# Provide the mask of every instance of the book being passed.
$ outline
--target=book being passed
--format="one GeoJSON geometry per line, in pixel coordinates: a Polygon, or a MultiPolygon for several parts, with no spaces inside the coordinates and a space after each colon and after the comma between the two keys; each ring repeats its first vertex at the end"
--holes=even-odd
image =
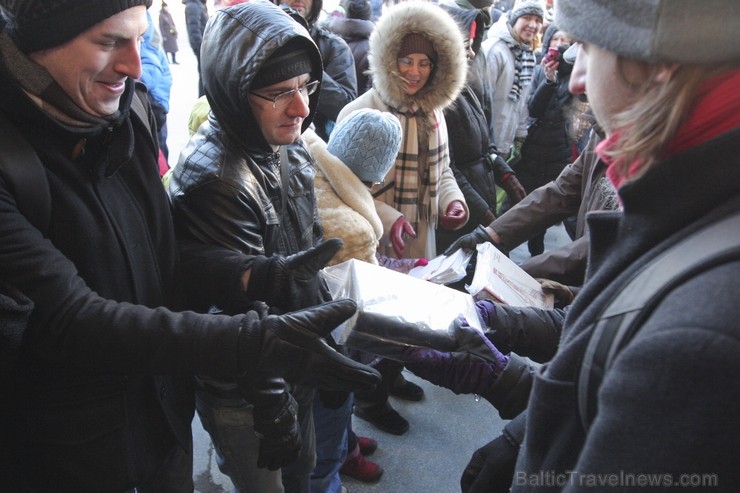
{"type": "Polygon", "coordinates": [[[477,246],[478,255],[474,277],[467,291],[476,299],[489,299],[514,306],[529,306],[546,309],[552,308],[554,301],[553,296],[544,293],[539,282],[524,271],[491,243],[482,243],[477,246]]]}

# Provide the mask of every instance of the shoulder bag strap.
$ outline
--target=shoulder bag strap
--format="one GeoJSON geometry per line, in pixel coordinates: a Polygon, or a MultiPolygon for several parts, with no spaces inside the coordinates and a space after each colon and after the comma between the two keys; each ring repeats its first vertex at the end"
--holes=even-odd
{"type": "Polygon", "coordinates": [[[19,210],[35,227],[45,234],[48,229],[51,212],[51,200],[48,181],[45,170],[36,152],[26,139],[4,115],[0,114],[0,174],[5,182],[8,189],[15,199],[19,210]]]}
{"type": "Polygon", "coordinates": [[[597,412],[597,393],[605,374],[610,368],[619,352],[626,346],[652,311],[668,293],[683,282],[710,267],[740,258],[740,213],[735,213],[721,220],[696,231],[675,244],[654,259],[621,288],[615,297],[606,307],[597,321],[583,359],[577,383],[577,405],[583,429],[587,431],[597,412]]]}

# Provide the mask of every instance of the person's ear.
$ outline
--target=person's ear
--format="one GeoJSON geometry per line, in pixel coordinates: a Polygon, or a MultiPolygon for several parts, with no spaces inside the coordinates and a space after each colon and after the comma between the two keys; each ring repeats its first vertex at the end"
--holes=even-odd
{"type": "Polygon", "coordinates": [[[667,64],[662,64],[660,69],[655,73],[654,81],[658,83],[665,83],[669,81],[680,65],[676,63],[665,63],[667,64]]]}

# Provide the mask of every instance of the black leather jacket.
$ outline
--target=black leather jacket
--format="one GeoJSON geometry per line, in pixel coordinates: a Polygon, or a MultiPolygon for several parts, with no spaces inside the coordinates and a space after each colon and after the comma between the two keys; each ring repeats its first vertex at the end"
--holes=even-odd
{"type": "Polygon", "coordinates": [[[313,188],[315,172],[314,164],[302,141],[286,146],[289,166],[285,202],[283,206],[282,181],[280,166],[280,152],[266,152],[243,155],[225,150],[218,122],[211,117],[191,139],[172,175],[168,190],[174,207],[177,224],[194,239],[204,243],[217,243],[239,252],[258,255],[291,254],[310,248],[322,235],[317,218],[316,200],[313,188]]]}

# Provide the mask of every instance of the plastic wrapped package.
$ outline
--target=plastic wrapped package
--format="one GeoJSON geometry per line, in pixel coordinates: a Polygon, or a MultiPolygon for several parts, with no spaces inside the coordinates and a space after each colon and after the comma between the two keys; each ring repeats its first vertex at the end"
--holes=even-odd
{"type": "Polygon", "coordinates": [[[404,361],[404,352],[411,347],[431,347],[454,350],[456,343],[450,330],[453,320],[463,315],[471,327],[482,330],[473,297],[469,294],[365,262],[352,259],[324,269],[323,274],[334,299],[348,298],[354,300],[358,306],[357,313],[333,332],[334,339],[340,344],[388,358],[404,361]]]}
{"type": "Polygon", "coordinates": [[[477,244],[477,261],[474,277],[467,289],[475,299],[489,298],[495,301],[513,306],[530,306],[545,309],[552,309],[554,302],[554,297],[544,292],[540,283],[524,271],[491,243],[477,244]]]}
{"type": "Polygon", "coordinates": [[[467,251],[459,249],[449,256],[440,255],[430,260],[426,266],[415,267],[409,271],[409,275],[421,279],[438,284],[450,284],[462,280],[466,275],[466,269],[473,255],[473,251],[467,251]]]}

